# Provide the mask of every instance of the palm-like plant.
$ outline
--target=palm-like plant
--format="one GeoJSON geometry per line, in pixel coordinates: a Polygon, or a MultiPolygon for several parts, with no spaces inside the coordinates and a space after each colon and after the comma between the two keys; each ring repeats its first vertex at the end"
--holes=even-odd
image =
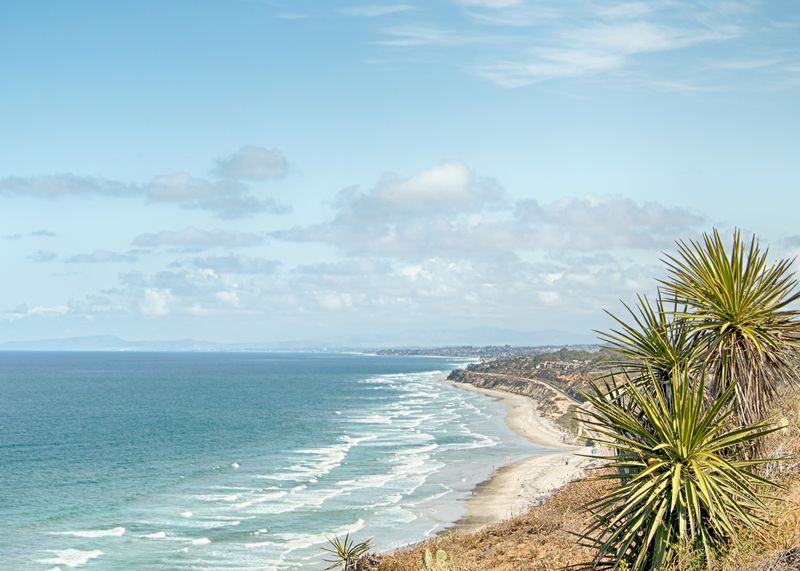
{"type": "Polygon", "coordinates": [[[372,540],[368,538],[365,542],[356,543],[347,533],[344,538],[335,537],[327,540],[331,546],[322,549],[330,554],[334,557],[331,559],[325,559],[325,562],[332,564],[325,569],[340,569],[340,571],[355,571],[358,560],[372,547],[372,540]]]}
{"type": "Polygon", "coordinates": [[[794,306],[800,297],[791,267],[793,260],[783,259],[771,265],[767,262],[768,250],[762,251],[755,237],[746,245],[737,229],[734,233],[729,254],[716,228],[711,235],[705,234],[703,241],[678,242],[678,255],[665,258],[670,277],[661,281],[667,294],[687,310],[677,314],[675,318],[684,322],[690,331],[692,344],[697,348],[699,365],[709,374],[711,395],[720,395],[733,385],[736,415],[744,423],[752,423],[764,418],[781,382],[797,382],[797,373],[791,362],[792,354],[800,345],[800,311],[794,306]]]}
{"type": "Polygon", "coordinates": [[[614,451],[602,457],[611,473],[596,478],[619,480],[619,486],[588,504],[595,521],[584,534],[584,540],[597,549],[596,559],[588,567],[595,568],[659,569],[673,557],[676,544],[700,551],[708,557],[736,535],[739,528],[760,525],[765,507],[760,494],[773,484],[749,470],[754,466],[769,460],[740,460],[728,458],[729,451],[777,430],[763,422],[739,428],[730,429],[733,385],[708,403],[704,403],[702,375],[695,381],[688,374],[676,372],[666,387],[656,374],[646,376],[647,384],[625,377],[621,383],[612,378],[603,388],[593,385],[593,391],[585,395],[590,406],[583,420],[600,438],[598,442],[614,451]]]}
{"type": "Polygon", "coordinates": [[[677,312],[675,308],[670,312],[666,307],[660,292],[654,306],[645,296],[639,295],[636,310],[624,303],[632,322],[627,322],[610,312],[605,311],[620,326],[607,332],[597,332],[606,345],[618,355],[619,359],[612,361],[610,365],[623,371],[634,378],[653,374],[663,381],[668,383],[676,371],[684,369],[691,360],[693,349],[689,341],[688,330],[684,321],[673,318],[677,312]]]}

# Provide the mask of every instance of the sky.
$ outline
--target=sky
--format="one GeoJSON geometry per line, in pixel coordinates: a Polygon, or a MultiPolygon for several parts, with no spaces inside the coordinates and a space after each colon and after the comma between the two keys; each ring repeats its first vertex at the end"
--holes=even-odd
{"type": "Polygon", "coordinates": [[[6,0],[0,19],[0,252],[5,266],[0,288],[0,342],[107,334],[135,340],[191,338],[222,342],[377,344],[490,340],[487,331],[562,332],[562,338],[584,341],[609,323],[602,309],[617,312],[638,293],[653,293],[664,253],[714,227],[756,234],[776,258],[800,253],[800,4],[793,0],[652,0],[417,0],[377,2],[302,0],[72,1],[6,0]]]}

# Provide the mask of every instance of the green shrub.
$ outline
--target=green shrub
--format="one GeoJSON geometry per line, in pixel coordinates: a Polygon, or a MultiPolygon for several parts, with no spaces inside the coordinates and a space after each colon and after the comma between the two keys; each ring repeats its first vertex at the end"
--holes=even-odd
{"type": "Polygon", "coordinates": [[[676,372],[667,385],[654,373],[635,381],[625,376],[621,382],[612,378],[585,395],[589,404],[583,421],[609,453],[605,456],[607,473],[596,478],[618,480],[619,485],[587,506],[595,518],[582,540],[598,549],[590,568],[620,568],[624,565],[633,570],[659,569],[674,558],[676,544],[700,552],[708,559],[738,534],[740,529],[756,527],[764,522],[765,507],[762,494],[774,484],[752,472],[754,466],[769,460],[735,460],[731,452],[776,430],[764,422],[742,427],[731,425],[733,385],[704,405],[704,375],[695,380],[686,373],[676,372]]]}

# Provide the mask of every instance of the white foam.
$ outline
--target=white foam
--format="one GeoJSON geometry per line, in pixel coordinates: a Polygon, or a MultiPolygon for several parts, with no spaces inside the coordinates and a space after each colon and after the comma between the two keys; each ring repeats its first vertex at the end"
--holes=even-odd
{"type": "Polygon", "coordinates": [[[47,564],[64,565],[71,568],[79,567],[85,564],[90,560],[99,557],[104,553],[99,549],[84,551],[76,549],[67,549],[59,551],[51,551],[58,556],[50,559],[39,560],[43,563],[47,564]]]}
{"type": "Polygon", "coordinates": [[[269,545],[277,545],[285,549],[284,555],[297,550],[327,543],[328,539],[333,536],[340,536],[354,533],[362,529],[365,523],[362,518],[353,523],[345,525],[330,531],[316,534],[280,534],[278,537],[284,541],[280,543],[272,542],[265,542],[258,544],[249,544],[248,547],[261,547],[269,545]]]}
{"type": "MultiPolygon", "coordinates": [[[[194,519],[190,524],[181,524],[195,529],[213,529],[240,525],[241,521],[238,519],[225,519],[221,516],[212,516],[216,519],[201,520],[194,519]]],[[[251,519],[249,518],[241,518],[244,519],[251,519]]]]}
{"type": "Polygon", "coordinates": [[[201,501],[208,502],[234,502],[246,494],[242,493],[226,494],[209,494],[195,495],[194,498],[201,501]]]}
{"type": "Polygon", "coordinates": [[[396,506],[392,506],[381,510],[381,515],[391,518],[391,522],[398,524],[405,524],[410,523],[418,519],[418,516],[406,509],[396,506]]]}
{"type": "Polygon", "coordinates": [[[188,518],[192,517],[193,513],[190,511],[185,511],[180,514],[180,515],[184,517],[188,518]]]}
{"type": "Polygon", "coordinates": [[[328,500],[347,492],[348,490],[342,488],[336,489],[330,489],[324,488],[315,490],[306,490],[301,493],[291,495],[285,502],[281,503],[252,506],[249,510],[250,513],[266,514],[280,514],[294,511],[301,508],[312,507],[320,507],[328,500]]]}
{"type": "Polygon", "coordinates": [[[361,424],[377,424],[392,425],[392,416],[374,414],[358,418],[354,418],[349,421],[351,422],[361,424]]]}
{"type": "Polygon", "coordinates": [[[347,489],[347,491],[352,491],[357,489],[372,488],[382,488],[388,483],[396,478],[397,476],[393,474],[379,474],[373,475],[365,476],[350,480],[346,480],[338,482],[338,485],[347,489]]]}
{"type": "Polygon", "coordinates": [[[414,447],[397,451],[395,454],[397,456],[402,456],[416,454],[422,454],[433,451],[440,446],[435,442],[426,446],[418,447],[414,447]]]}
{"type": "Polygon", "coordinates": [[[339,443],[324,447],[295,450],[295,453],[304,456],[319,456],[318,460],[302,461],[287,468],[288,472],[272,474],[258,475],[257,478],[281,481],[303,481],[314,483],[320,478],[340,466],[351,449],[362,442],[376,438],[377,434],[369,434],[364,436],[354,437],[346,434],[339,437],[339,443]]]}
{"type": "Polygon", "coordinates": [[[150,539],[166,539],[167,535],[165,531],[160,531],[154,533],[142,535],[141,538],[150,539]]]}
{"type": "Polygon", "coordinates": [[[211,540],[205,537],[195,539],[190,542],[194,545],[207,545],[211,543],[211,540]]]}
{"type": "Polygon", "coordinates": [[[255,496],[250,499],[234,504],[234,507],[238,509],[244,509],[252,507],[252,506],[267,502],[287,496],[289,492],[283,491],[279,491],[255,496]]]}
{"type": "Polygon", "coordinates": [[[118,537],[124,535],[127,530],[123,527],[116,527],[116,528],[105,530],[68,531],[64,532],[52,532],[53,535],[64,535],[76,537],[87,538],[118,537]]]}

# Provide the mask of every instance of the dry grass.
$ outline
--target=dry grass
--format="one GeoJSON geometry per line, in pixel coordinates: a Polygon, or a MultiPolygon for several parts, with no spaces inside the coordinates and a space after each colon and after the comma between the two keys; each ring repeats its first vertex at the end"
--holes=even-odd
{"type": "Polygon", "coordinates": [[[767,465],[763,471],[765,476],[782,485],[784,489],[778,491],[770,504],[770,523],[764,530],[744,534],[725,556],[711,566],[712,571],[800,571],[800,399],[795,395],[783,399],[776,411],[775,420],[786,426],[784,430],[774,433],[768,441],[765,450],[774,457],[784,457],[782,461],[767,465]]]}
{"type": "MultiPolygon", "coordinates": [[[[423,569],[422,556],[426,548],[431,550],[444,549],[452,559],[446,571],[548,571],[591,560],[592,550],[576,545],[576,534],[583,530],[589,518],[581,508],[589,500],[599,495],[607,484],[582,481],[568,484],[545,501],[542,505],[531,508],[527,513],[471,533],[455,531],[380,557],[365,569],[369,571],[418,571],[423,569]]],[[[800,571],[800,397],[785,398],[776,412],[776,420],[787,425],[786,429],[773,435],[765,448],[773,455],[787,457],[784,461],[767,466],[763,473],[784,486],[770,503],[770,526],[758,532],[745,532],[726,554],[707,566],[700,566],[689,554],[675,565],[672,571],[800,571]]]]}
{"type": "Polygon", "coordinates": [[[584,481],[569,484],[554,494],[542,505],[531,508],[527,513],[470,533],[455,531],[434,539],[402,549],[382,557],[376,566],[371,567],[369,571],[416,571],[422,569],[422,556],[426,548],[434,552],[438,549],[445,549],[453,563],[447,566],[447,571],[546,571],[558,569],[570,564],[587,561],[591,555],[590,551],[577,546],[575,534],[582,530],[587,520],[580,506],[600,492],[604,484],[584,481]]]}

